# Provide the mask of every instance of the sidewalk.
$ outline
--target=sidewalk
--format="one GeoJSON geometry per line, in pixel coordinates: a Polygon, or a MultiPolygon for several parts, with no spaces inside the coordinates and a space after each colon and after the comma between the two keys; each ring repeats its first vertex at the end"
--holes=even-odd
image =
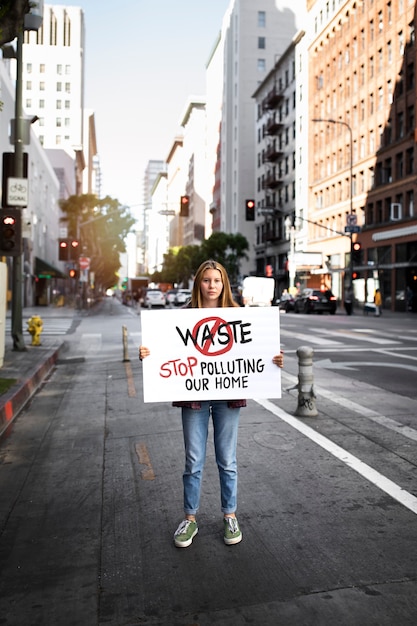
{"type": "MultiPolygon", "coordinates": [[[[43,320],[55,317],[73,317],[76,313],[75,309],[58,307],[31,307],[23,309],[22,318],[23,336],[27,351],[14,351],[12,338],[10,332],[6,332],[5,339],[5,348],[4,363],[0,370],[0,378],[16,380],[15,384],[5,393],[0,396],[0,436],[5,432],[11,423],[24,407],[50,373],[58,357],[60,349],[64,342],[65,335],[57,337],[41,336],[41,346],[31,346],[32,337],[27,330],[27,320],[34,315],[39,315],[43,320]]],[[[8,310],[6,317],[11,318],[8,310]]]]}

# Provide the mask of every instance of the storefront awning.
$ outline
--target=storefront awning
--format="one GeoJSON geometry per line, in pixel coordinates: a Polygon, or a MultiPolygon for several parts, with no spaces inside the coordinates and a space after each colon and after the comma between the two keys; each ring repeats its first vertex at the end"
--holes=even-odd
{"type": "Polygon", "coordinates": [[[39,278],[68,278],[62,271],[58,269],[41,259],[35,256],[35,275],[39,278]]]}

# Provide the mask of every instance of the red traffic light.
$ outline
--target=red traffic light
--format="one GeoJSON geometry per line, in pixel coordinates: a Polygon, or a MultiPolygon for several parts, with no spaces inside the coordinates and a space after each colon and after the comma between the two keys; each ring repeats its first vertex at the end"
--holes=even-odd
{"type": "Polygon", "coordinates": [[[255,200],[251,199],[247,199],[245,202],[245,213],[246,221],[254,221],[255,219],[255,200]]]}
{"type": "Polygon", "coordinates": [[[189,213],[189,209],[190,197],[187,195],[183,195],[180,199],[180,216],[183,217],[188,217],[189,213]]]}
{"type": "Polygon", "coordinates": [[[353,245],[353,250],[355,251],[359,251],[361,248],[361,244],[359,242],[355,242],[353,245]]]}
{"type": "Polygon", "coordinates": [[[16,224],[16,219],[12,216],[8,215],[3,218],[3,224],[11,226],[16,224]]]}
{"type": "Polygon", "coordinates": [[[65,240],[61,240],[59,243],[59,248],[63,249],[67,249],[68,247],[68,242],[65,240]]]}

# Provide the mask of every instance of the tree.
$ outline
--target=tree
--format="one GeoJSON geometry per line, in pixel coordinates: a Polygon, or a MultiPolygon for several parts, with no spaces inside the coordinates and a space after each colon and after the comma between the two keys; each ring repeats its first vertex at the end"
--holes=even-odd
{"type": "Polygon", "coordinates": [[[204,240],[200,246],[192,245],[169,249],[164,256],[163,268],[160,275],[164,278],[162,282],[168,282],[186,286],[195,273],[198,267],[204,260],[212,258],[224,265],[228,273],[232,283],[238,283],[240,262],[242,258],[247,258],[246,251],[250,247],[245,237],[240,234],[228,234],[219,232],[215,232],[206,240],[204,240]]]}
{"type": "Polygon", "coordinates": [[[0,47],[14,40],[23,27],[25,14],[26,15],[35,4],[29,0],[3,0],[0,4],[0,47]]]}
{"type": "Polygon", "coordinates": [[[90,269],[94,272],[96,286],[104,290],[114,286],[118,281],[117,272],[121,266],[120,259],[120,254],[126,251],[125,239],[135,222],[128,208],[119,204],[118,200],[107,197],[99,200],[94,194],[73,195],[59,203],[64,216],[61,221],[67,224],[69,237],[80,240],[80,254],[91,258],[90,269]]]}

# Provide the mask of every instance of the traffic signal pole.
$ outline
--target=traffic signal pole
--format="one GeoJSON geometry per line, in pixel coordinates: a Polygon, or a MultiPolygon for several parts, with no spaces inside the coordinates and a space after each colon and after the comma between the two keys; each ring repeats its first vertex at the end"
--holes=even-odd
{"type": "MultiPolygon", "coordinates": [[[[23,158],[23,142],[22,79],[22,73],[23,65],[22,61],[23,41],[23,30],[20,30],[17,39],[16,62],[16,84],[15,107],[15,129],[14,146],[15,150],[14,169],[14,176],[17,178],[23,178],[24,171],[23,158]]],[[[22,352],[27,350],[23,337],[22,318],[23,269],[22,254],[13,257],[12,272],[12,306],[11,310],[12,318],[12,328],[11,332],[13,340],[13,350],[22,352]]]]}

